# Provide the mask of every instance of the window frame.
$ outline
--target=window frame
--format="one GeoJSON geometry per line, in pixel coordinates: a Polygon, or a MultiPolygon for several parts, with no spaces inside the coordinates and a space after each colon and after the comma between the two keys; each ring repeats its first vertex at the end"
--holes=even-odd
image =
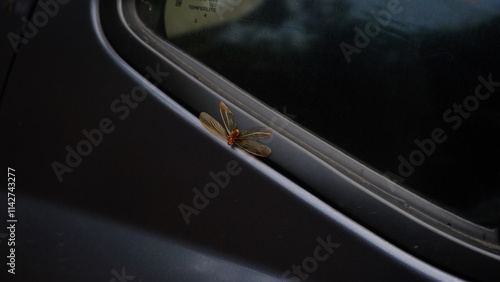
{"type": "Polygon", "coordinates": [[[476,273],[491,273],[500,263],[500,250],[498,229],[491,229],[473,223],[459,217],[408,190],[388,177],[374,170],[313,134],[275,110],[270,108],[152,31],[142,22],[136,11],[136,0],[118,0],[114,1],[99,1],[100,22],[108,43],[119,56],[146,78],[145,67],[160,64],[159,69],[168,71],[178,82],[174,85],[157,84],[157,87],[196,116],[204,110],[216,117],[218,101],[224,101],[235,115],[241,127],[258,124],[269,126],[273,131],[273,140],[268,144],[273,150],[273,155],[268,159],[262,161],[338,210],[352,218],[375,233],[408,252],[441,267],[460,273],[466,270],[476,273]],[[419,248],[419,242],[425,242],[425,248],[419,248]],[[441,252],[434,250],[448,250],[441,252]]]}

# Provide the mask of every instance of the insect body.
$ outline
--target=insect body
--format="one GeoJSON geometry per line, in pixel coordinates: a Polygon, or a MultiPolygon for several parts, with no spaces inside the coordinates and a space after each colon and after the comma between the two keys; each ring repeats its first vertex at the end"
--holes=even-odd
{"type": "Polygon", "coordinates": [[[271,153],[271,149],[264,145],[251,140],[252,139],[260,139],[269,137],[272,133],[270,129],[265,127],[255,127],[240,131],[241,130],[236,129],[236,125],[233,114],[222,101],[219,105],[220,112],[224,125],[224,127],[210,115],[204,112],[200,114],[199,118],[204,127],[214,134],[227,141],[228,145],[236,145],[249,153],[263,157],[268,157],[271,153]]]}
{"type": "Polygon", "coordinates": [[[238,137],[240,133],[241,132],[237,129],[236,129],[231,133],[232,134],[228,136],[228,145],[232,145],[235,144],[238,137]]]}

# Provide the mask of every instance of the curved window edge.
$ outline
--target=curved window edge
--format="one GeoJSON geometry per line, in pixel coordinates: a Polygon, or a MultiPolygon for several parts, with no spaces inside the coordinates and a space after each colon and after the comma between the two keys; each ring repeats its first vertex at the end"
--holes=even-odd
{"type": "MultiPolygon", "coordinates": [[[[146,65],[160,64],[162,69],[169,69],[171,74],[178,76],[178,85],[157,85],[160,89],[184,106],[194,114],[207,110],[207,105],[216,105],[221,100],[226,100],[242,125],[259,122],[272,128],[275,133],[273,157],[265,162],[300,185],[306,188],[336,209],[353,218],[382,237],[415,255],[439,265],[448,259],[448,263],[445,267],[459,273],[463,267],[475,267],[477,272],[491,272],[500,262],[499,230],[480,226],[457,216],[406,189],[389,173],[378,172],[368,167],[304,129],[279,112],[265,105],[148,29],[137,14],[135,1],[99,1],[100,12],[106,11],[106,17],[101,17],[103,32],[117,53],[128,63],[137,70],[143,70],[146,65]],[[328,176],[321,180],[303,173],[304,167],[315,170],[319,174],[328,176]],[[433,247],[453,249],[453,254],[436,254],[433,247]],[[433,242],[426,248],[419,248],[418,242],[433,242]],[[300,156],[302,163],[297,163],[289,160],[300,156]],[[294,156],[285,155],[287,150],[294,150],[294,156]],[[373,210],[377,212],[379,220],[374,220],[373,210]],[[464,257],[470,258],[464,262],[464,257]]],[[[142,73],[146,78],[149,74],[142,73]]]]}

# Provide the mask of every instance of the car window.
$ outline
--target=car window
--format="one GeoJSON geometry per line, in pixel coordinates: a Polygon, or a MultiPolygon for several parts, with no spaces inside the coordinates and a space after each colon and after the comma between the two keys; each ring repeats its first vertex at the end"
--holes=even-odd
{"type": "Polygon", "coordinates": [[[331,144],[416,193],[464,218],[484,226],[495,227],[500,221],[500,148],[500,125],[499,100],[496,94],[500,92],[499,52],[500,40],[500,4],[494,1],[430,1],[386,0],[345,1],[325,0],[315,1],[169,0],[164,3],[163,21],[156,21],[149,25],[158,34],[268,105],[284,113],[293,113],[294,121],[331,144]]]}

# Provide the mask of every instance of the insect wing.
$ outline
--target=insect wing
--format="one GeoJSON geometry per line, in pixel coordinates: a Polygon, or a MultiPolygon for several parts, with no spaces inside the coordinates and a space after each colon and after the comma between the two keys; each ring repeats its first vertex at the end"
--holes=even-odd
{"type": "Polygon", "coordinates": [[[270,128],[264,127],[253,127],[242,131],[238,137],[238,139],[261,139],[266,138],[271,136],[272,132],[270,128]]]}
{"type": "Polygon", "coordinates": [[[234,116],[233,114],[222,101],[219,105],[220,112],[225,128],[227,132],[227,135],[231,135],[235,129],[236,128],[236,124],[234,120],[234,116]]]}
{"type": "Polygon", "coordinates": [[[270,148],[265,145],[249,140],[243,140],[236,142],[237,147],[238,146],[247,152],[261,157],[266,157],[270,156],[272,152],[270,148]]]}
{"type": "Polygon", "coordinates": [[[226,131],[225,130],[223,126],[216,120],[208,114],[204,112],[202,112],[199,117],[199,118],[201,122],[204,126],[207,129],[211,132],[225,140],[227,139],[226,131]]]}

